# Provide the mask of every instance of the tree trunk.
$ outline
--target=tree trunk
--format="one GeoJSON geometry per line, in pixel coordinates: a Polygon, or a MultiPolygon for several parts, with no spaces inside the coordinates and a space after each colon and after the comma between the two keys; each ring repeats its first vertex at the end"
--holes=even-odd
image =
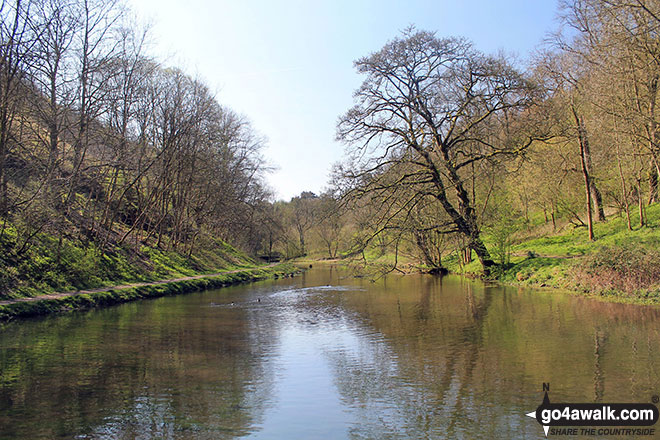
{"type": "Polygon", "coordinates": [[[496,264],[492,259],[487,249],[478,235],[472,238],[470,245],[470,249],[474,250],[482,265],[483,269],[484,276],[489,276],[491,272],[491,268],[496,264]]]}
{"type": "Polygon", "coordinates": [[[299,242],[301,254],[303,256],[307,255],[306,254],[305,245],[304,232],[301,230],[299,230],[299,242]]]}
{"type": "Polygon", "coordinates": [[[584,177],[585,185],[586,200],[587,216],[587,220],[589,240],[594,240],[593,226],[592,205],[592,193],[590,189],[590,184],[591,180],[588,169],[586,165],[584,143],[581,136],[579,141],[580,149],[580,153],[582,172],[584,177]]]}
{"type": "Polygon", "coordinates": [[[649,195],[648,204],[650,205],[658,201],[658,170],[653,162],[649,171],[649,195]]]}
{"type": "Polygon", "coordinates": [[[1,127],[0,132],[0,218],[4,218],[6,216],[8,209],[8,201],[7,184],[5,170],[5,161],[7,149],[6,146],[6,140],[8,137],[5,132],[6,128],[5,119],[4,114],[0,123],[1,127]]]}
{"type": "Polygon", "coordinates": [[[556,230],[556,217],[555,213],[556,209],[555,210],[555,205],[554,200],[551,205],[551,218],[553,226],[553,232],[557,231],[556,230]]]}
{"type": "Polygon", "coordinates": [[[601,193],[597,187],[593,175],[593,167],[591,157],[589,139],[585,127],[580,118],[578,128],[581,146],[581,152],[584,157],[584,165],[589,175],[589,189],[591,193],[591,198],[593,202],[593,206],[597,214],[597,221],[606,221],[601,193]]]}
{"type": "Polygon", "coordinates": [[[468,248],[464,248],[462,252],[463,263],[466,264],[470,263],[472,260],[472,249],[468,248]]]}
{"type": "Polygon", "coordinates": [[[602,198],[602,196],[595,183],[594,182],[593,176],[590,175],[590,190],[592,194],[592,198],[594,202],[594,208],[597,213],[597,220],[602,222],[606,220],[602,198]]]}
{"type": "Polygon", "coordinates": [[[576,124],[578,136],[578,142],[580,150],[581,167],[585,182],[586,202],[588,226],[588,232],[589,240],[594,241],[592,210],[592,197],[591,184],[592,180],[589,172],[587,155],[588,149],[588,143],[585,130],[580,117],[578,116],[576,108],[572,104],[571,108],[576,124]]]}
{"type": "Polygon", "coordinates": [[[646,222],[645,221],[645,216],[643,200],[643,194],[642,189],[641,178],[638,178],[636,192],[637,192],[639,217],[639,224],[640,228],[645,226],[646,222]]]}
{"type": "Polygon", "coordinates": [[[589,138],[582,119],[578,114],[576,106],[571,104],[571,108],[578,133],[578,141],[580,145],[581,160],[583,171],[587,174],[588,178],[587,187],[591,194],[589,197],[592,200],[593,206],[597,214],[598,221],[606,221],[601,193],[598,189],[593,177],[593,167],[591,157],[589,138]]]}
{"type": "Polygon", "coordinates": [[[649,204],[655,203],[658,199],[658,173],[660,173],[656,159],[657,126],[655,117],[656,97],[658,90],[658,83],[660,78],[656,72],[650,80],[649,89],[649,93],[650,99],[648,113],[649,111],[649,122],[646,127],[647,131],[649,148],[652,157],[651,162],[651,168],[649,172],[649,204]]]}
{"type": "Polygon", "coordinates": [[[495,264],[481,238],[474,210],[468,194],[457,171],[453,166],[448,154],[447,147],[443,144],[439,133],[434,134],[436,145],[443,157],[443,164],[447,172],[447,177],[454,188],[458,201],[458,211],[448,199],[441,175],[436,165],[427,152],[422,149],[416,148],[422,155],[427,163],[432,175],[432,180],[437,190],[434,196],[441,204],[445,212],[449,215],[459,232],[466,237],[470,249],[474,250],[482,265],[484,277],[490,275],[491,267],[495,264]]]}
{"type": "Polygon", "coordinates": [[[617,163],[619,175],[621,182],[622,196],[624,203],[626,214],[627,222],[627,226],[628,230],[632,231],[632,228],[630,214],[630,209],[628,197],[628,192],[625,177],[622,169],[620,147],[619,133],[618,129],[617,118],[613,117],[615,132],[616,153],[617,157],[617,163]]]}

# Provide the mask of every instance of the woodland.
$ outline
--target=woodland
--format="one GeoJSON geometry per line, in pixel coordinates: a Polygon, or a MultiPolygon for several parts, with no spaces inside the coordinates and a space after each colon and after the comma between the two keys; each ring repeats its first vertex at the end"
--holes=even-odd
{"type": "Polygon", "coordinates": [[[283,259],[337,259],[363,272],[417,271],[466,273],[508,281],[656,299],[660,283],[659,222],[660,139],[656,106],[660,74],[660,0],[564,0],[560,2],[558,26],[539,49],[522,60],[504,54],[483,54],[468,40],[409,27],[379,49],[354,62],[363,84],[354,92],[354,106],[338,117],[337,138],[347,149],[345,159],[335,165],[326,191],[317,195],[307,190],[289,201],[275,200],[264,179],[269,169],[261,154],[266,142],[244,117],[221,103],[204,82],[175,67],[165,66],[149,53],[149,32],[116,0],[19,0],[0,3],[0,296],[7,297],[204,272],[283,259]]]}

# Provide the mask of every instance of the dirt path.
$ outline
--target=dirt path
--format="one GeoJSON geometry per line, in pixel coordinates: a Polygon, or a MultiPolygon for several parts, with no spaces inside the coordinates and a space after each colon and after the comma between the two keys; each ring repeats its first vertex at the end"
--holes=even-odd
{"type": "Polygon", "coordinates": [[[66,292],[54,293],[42,295],[35,297],[20,298],[0,301],[0,306],[13,304],[21,302],[31,302],[43,300],[54,299],[70,296],[102,292],[113,290],[118,290],[137,287],[166,284],[173,282],[184,281],[212,277],[239,272],[247,270],[266,268],[272,267],[281,263],[272,263],[268,265],[250,268],[246,268],[209,274],[192,276],[149,282],[134,283],[130,284],[97,288],[85,290],[66,292]]]}

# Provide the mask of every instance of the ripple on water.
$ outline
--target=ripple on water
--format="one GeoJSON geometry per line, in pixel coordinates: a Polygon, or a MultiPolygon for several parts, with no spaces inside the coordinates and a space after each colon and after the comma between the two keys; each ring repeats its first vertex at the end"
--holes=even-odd
{"type": "Polygon", "coordinates": [[[556,295],[483,285],[459,279],[421,276],[389,277],[375,283],[340,278],[336,270],[314,269],[297,278],[263,282],[202,293],[127,304],[119,307],[6,326],[0,334],[0,438],[149,438],[200,439],[244,437],[271,438],[535,438],[542,434],[538,426],[523,415],[539,403],[540,383],[551,381],[553,396],[565,401],[638,401],[660,389],[656,365],[660,362],[660,312],[649,309],[613,306],[556,295]]]}

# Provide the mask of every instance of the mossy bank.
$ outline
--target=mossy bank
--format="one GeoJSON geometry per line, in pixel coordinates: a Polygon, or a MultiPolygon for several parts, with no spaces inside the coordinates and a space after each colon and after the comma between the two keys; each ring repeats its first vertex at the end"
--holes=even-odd
{"type": "MultiPolygon", "coordinates": [[[[555,232],[544,230],[543,225],[533,228],[525,228],[511,235],[504,244],[499,266],[491,276],[497,280],[508,285],[519,285],[537,288],[554,288],[613,302],[644,304],[660,304],[660,204],[646,207],[647,218],[644,226],[639,226],[639,216],[632,215],[633,228],[629,231],[624,216],[612,216],[605,222],[599,222],[594,225],[595,240],[589,240],[585,228],[568,226],[555,232]]],[[[453,254],[444,261],[451,272],[479,278],[482,266],[475,260],[468,264],[461,264],[457,255],[453,254]]],[[[491,248],[497,248],[490,239],[491,248]]]]}
{"type": "Polygon", "coordinates": [[[46,294],[115,286],[122,284],[146,282],[250,268],[260,265],[256,260],[219,238],[206,235],[198,239],[194,250],[164,245],[160,247],[153,239],[137,245],[112,241],[103,245],[91,240],[84,240],[71,236],[60,239],[53,233],[42,232],[33,236],[28,244],[21,241],[18,228],[10,223],[4,223],[4,232],[0,236],[0,300],[28,297],[35,297],[46,294]]]}
{"type": "Polygon", "coordinates": [[[55,298],[16,300],[8,304],[0,305],[0,323],[19,318],[24,318],[76,311],[109,306],[137,300],[188,293],[202,290],[219,288],[235,284],[256,281],[271,278],[287,277],[300,273],[301,269],[290,263],[283,263],[275,266],[260,267],[191,279],[168,282],[157,282],[139,285],[132,287],[111,289],[90,293],[76,293],[55,298]]]}

